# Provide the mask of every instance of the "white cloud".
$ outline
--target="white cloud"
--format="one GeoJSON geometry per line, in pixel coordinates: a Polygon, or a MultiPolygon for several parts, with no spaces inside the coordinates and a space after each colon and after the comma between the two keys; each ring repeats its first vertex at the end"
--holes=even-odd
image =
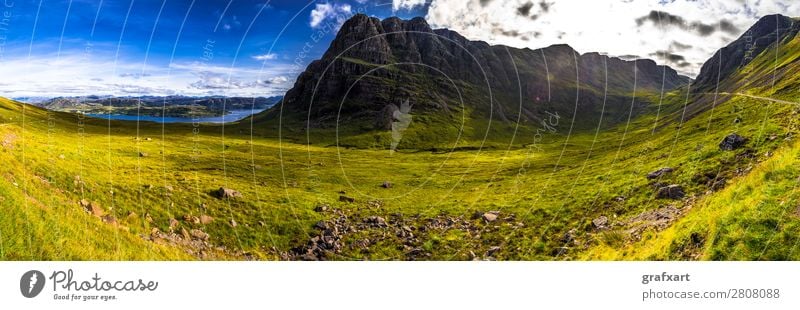
{"type": "MultiPolygon", "coordinates": [[[[793,16],[800,16],[800,1],[781,0],[763,1],[721,0],[674,0],[662,4],[649,0],[632,0],[628,1],[610,0],[561,0],[557,1],[539,0],[432,0],[426,18],[432,26],[452,29],[471,39],[518,47],[540,48],[554,44],[567,43],[580,52],[603,52],[614,56],[635,55],[644,58],[651,58],[662,64],[667,64],[687,75],[696,75],[702,63],[712,56],[714,52],[739,36],[762,16],[775,13],[793,16]],[[663,12],[681,18],[671,25],[667,15],[656,13],[656,22],[647,18],[653,10],[663,12]]],[[[403,3],[416,1],[395,0],[393,6],[403,7],[403,3]]]]}
{"type": "Polygon", "coordinates": [[[324,21],[331,19],[335,20],[337,25],[341,25],[352,13],[352,8],[350,4],[345,4],[318,3],[311,12],[309,25],[313,28],[317,28],[323,25],[324,21]]]}
{"type": "Polygon", "coordinates": [[[145,66],[141,62],[121,59],[115,62],[113,58],[97,54],[87,58],[83,51],[63,51],[60,57],[48,54],[34,55],[29,59],[25,56],[4,58],[0,65],[0,76],[14,76],[0,85],[0,96],[9,97],[44,97],[98,95],[127,96],[132,95],[173,95],[177,94],[192,96],[217,95],[234,96],[265,96],[282,95],[291,85],[287,83],[292,73],[291,64],[275,63],[263,68],[219,66],[197,62],[179,62],[170,64],[152,61],[145,66]]]}
{"type": "Polygon", "coordinates": [[[277,54],[273,53],[269,53],[265,54],[252,56],[253,59],[260,61],[272,60],[277,59],[277,54]]]}
{"type": "Polygon", "coordinates": [[[426,0],[393,0],[392,3],[392,7],[393,11],[397,11],[405,9],[405,10],[409,10],[414,8],[418,6],[424,6],[426,2],[426,0]]]}

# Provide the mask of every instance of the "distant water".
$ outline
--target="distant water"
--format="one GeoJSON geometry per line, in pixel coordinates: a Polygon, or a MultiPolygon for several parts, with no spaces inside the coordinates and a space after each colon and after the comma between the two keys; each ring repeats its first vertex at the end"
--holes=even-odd
{"type": "Polygon", "coordinates": [[[264,111],[266,109],[258,109],[254,110],[248,109],[243,110],[229,110],[227,115],[223,116],[205,117],[191,118],[193,117],[173,117],[147,116],[143,115],[139,116],[133,115],[111,114],[86,114],[86,116],[97,118],[117,120],[134,121],[147,121],[161,123],[190,123],[194,122],[203,123],[224,123],[238,121],[243,119],[251,115],[264,111]]]}

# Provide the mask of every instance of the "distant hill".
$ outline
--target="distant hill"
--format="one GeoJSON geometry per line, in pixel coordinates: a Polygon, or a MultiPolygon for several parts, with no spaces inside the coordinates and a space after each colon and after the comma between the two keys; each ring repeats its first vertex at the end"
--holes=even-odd
{"type": "Polygon", "coordinates": [[[166,110],[166,115],[175,116],[183,116],[193,113],[200,115],[223,115],[223,110],[266,109],[281,101],[282,96],[248,98],[250,97],[223,97],[219,96],[207,97],[167,96],[163,97],[157,96],[125,97],[95,96],[86,96],[84,97],[58,97],[36,103],[35,105],[52,110],[66,112],[101,113],[110,111],[120,114],[136,114],[160,116],[162,110],[166,110]]]}

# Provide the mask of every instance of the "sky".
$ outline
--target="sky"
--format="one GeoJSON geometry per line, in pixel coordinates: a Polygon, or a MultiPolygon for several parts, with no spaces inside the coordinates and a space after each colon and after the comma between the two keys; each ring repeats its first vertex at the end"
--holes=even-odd
{"type": "Polygon", "coordinates": [[[132,96],[142,95],[233,96],[267,96],[282,95],[311,61],[324,53],[342,22],[357,12],[382,18],[393,16],[407,19],[421,15],[435,28],[450,28],[471,39],[532,49],[565,43],[582,52],[601,52],[626,58],[650,58],[690,76],[696,75],[700,65],[718,49],[739,36],[761,16],[774,13],[800,16],[800,2],[785,0],[721,0],[667,1],[645,0],[326,0],[319,1],[283,0],[0,0],[0,77],[0,95],[13,98],[97,95],[132,96]]]}

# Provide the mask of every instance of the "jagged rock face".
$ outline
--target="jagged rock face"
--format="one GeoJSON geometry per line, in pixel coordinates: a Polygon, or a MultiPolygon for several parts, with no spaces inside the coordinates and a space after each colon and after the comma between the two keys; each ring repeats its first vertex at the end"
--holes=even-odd
{"type": "Polygon", "coordinates": [[[557,45],[537,50],[492,46],[484,42],[468,40],[454,31],[443,29],[432,30],[423,18],[404,20],[395,17],[382,20],[357,14],[345,23],[322,58],[310,64],[284,98],[286,112],[308,115],[311,126],[351,119],[369,119],[379,127],[385,127],[385,112],[409,99],[416,112],[453,113],[467,109],[473,118],[480,117],[512,122],[518,120],[538,120],[547,111],[571,115],[578,109],[577,114],[598,114],[607,85],[609,95],[608,104],[629,106],[632,100],[626,96],[635,90],[666,91],[692,81],[668,67],[659,66],[651,60],[627,61],[594,53],[581,55],[567,45],[557,45]]]}
{"type": "Polygon", "coordinates": [[[702,67],[700,73],[695,81],[693,86],[699,90],[716,88],[718,82],[723,83],[736,72],[748,64],[760,54],[775,44],[795,37],[800,29],[800,23],[796,22],[791,18],[781,15],[769,15],[763,17],[736,40],[716,52],[702,67]]]}

